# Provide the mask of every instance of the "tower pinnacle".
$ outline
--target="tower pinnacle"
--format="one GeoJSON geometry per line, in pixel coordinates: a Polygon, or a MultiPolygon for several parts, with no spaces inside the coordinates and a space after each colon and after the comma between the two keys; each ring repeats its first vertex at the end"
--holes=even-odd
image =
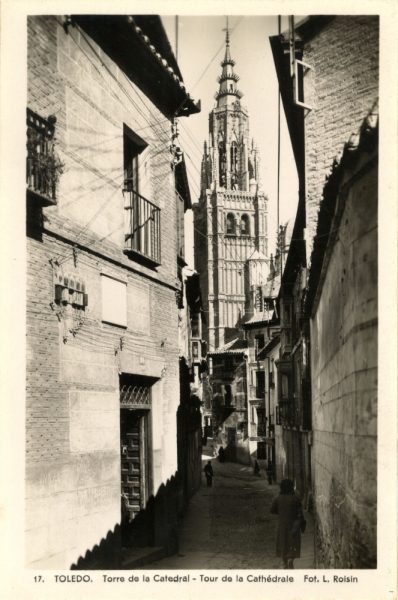
{"type": "Polygon", "coordinates": [[[220,83],[219,89],[215,96],[217,103],[217,107],[228,105],[230,105],[240,99],[243,95],[237,88],[236,84],[239,79],[239,76],[235,74],[233,68],[236,62],[231,58],[230,49],[230,40],[228,22],[227,18],[226,37],[226,45],[224,59],[221,63],[222,69],[222,74],[218,79],[219,85],[220,83]]]}

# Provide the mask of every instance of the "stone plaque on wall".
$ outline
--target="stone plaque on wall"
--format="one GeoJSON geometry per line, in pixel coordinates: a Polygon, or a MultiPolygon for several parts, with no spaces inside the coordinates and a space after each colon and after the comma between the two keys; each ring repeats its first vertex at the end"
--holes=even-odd
{"type": "Polygon", "coordinates": [[[142,283],[139,285],[130,283],[128,284],[127,311],[128,328],[132,331],[146,335],[150,335],[150,301],[149,286],[142,283]]]}

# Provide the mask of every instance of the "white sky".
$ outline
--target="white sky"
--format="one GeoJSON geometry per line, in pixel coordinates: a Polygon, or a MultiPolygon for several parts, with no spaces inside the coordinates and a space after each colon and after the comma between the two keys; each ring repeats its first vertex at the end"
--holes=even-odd
{"type": "MultiPolygon", "coordinates": [[[[268,207],[269,213],[268,225],[269,253],[275,253],[275,236],[277,225],[277,172],[278,96],[277,79],[268,36],[278,34],[278,16],[235,16],[229,17],[231,55],[236,63],[234,70],[240,77],[238,87],[244,95],[242,101],[249,111],[250,136],[254,137],[260,152],[260,168],[262,189],[269,199],[268,207]]],[[[208,139],[208,116],[215,104],[214,95],[218,88],[217,78],[221,73],[220,63],[224,56],[226,16],[179,16],[178,61],[187,90],[195,100],[200,99],[202,104],[201,113],[180,119],[180,143],[185,152],[192,199],[195,203],[199,196],[199,175],[204,141],[208,139]]],[[[281,170],[280,193],[280,221],[284,222],[295,215],[297,204],[297,176],[283,110],[281,105],[281,170]]],[[[161,17],[175,53],[175,16],[161,17]]],[[[190,214],[187,220],[187,260],[193,266],[192,241],[192,219],[190,214]]],[[[287,17],[282,18],[282,30],[287,27],[287,17]]]]}

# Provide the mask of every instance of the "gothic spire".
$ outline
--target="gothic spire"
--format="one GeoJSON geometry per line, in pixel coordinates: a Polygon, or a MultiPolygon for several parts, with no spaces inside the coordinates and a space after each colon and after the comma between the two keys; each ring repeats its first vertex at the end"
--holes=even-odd
{"type": "Polygon", "coordinates": [[[230,44],[228,23],[227,21],[226,36],[226,44],[224,60],[221,62],[222,70],[222,74],[218,79],[219,85],[220,83],[219,90],[215,96],[217,102],[217,106],[229,105],[240,99],[243,95],[237,88],[236,84],[239,79],[239,76],[235,74],[233,68],[236,62],[231,58],[230,49],[230,44]]]}

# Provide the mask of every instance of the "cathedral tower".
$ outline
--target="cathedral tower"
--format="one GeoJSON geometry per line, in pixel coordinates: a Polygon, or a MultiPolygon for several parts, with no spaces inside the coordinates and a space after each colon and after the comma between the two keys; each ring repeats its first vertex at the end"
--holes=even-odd
{"type": "Polygon", "coordinates": [[[256,251],[256,260],[267,262],[267,199],[260,190],[259,171],[259,155],[254,140],[250,140],[248,111],[241,103],[242,93],[237,89],[238,76],[234,71],[235,61],[231,58],[229,32],[227,28],[225,56],[221,64],[222,72],[218,79],[219,88],[215,96],[216,104],[209,116],[209,140],[205,142],[201,170],[201,192],[199,202],[194,207],[195,245],[195,265],[201,277],[201,287],[207,318],[208,351],[216,350],[239,335],[239,327],[245,317],[245,307],[252,283],[245,278],[246,262],[256,251]]]}

